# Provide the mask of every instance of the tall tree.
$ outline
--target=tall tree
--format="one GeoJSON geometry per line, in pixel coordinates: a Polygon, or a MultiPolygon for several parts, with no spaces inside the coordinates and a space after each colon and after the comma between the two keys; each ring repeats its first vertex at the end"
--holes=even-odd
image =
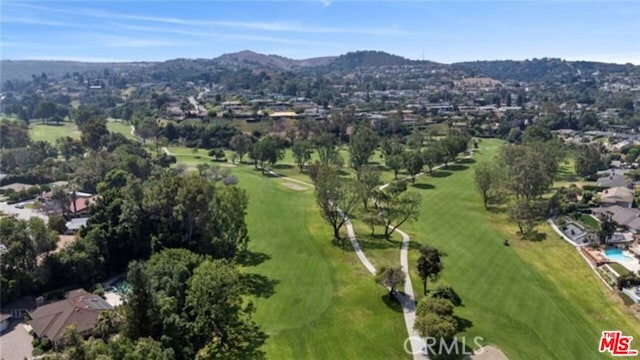
{"type": "Polygon", "coordinates": [[[251,145],[250,156],[254,161],[257,167],[259,165],[262,172],[264,174],[266,170],[266,166],[275,164],[278,160],[282,160],[284,157],[284,151],[280,139],[270,136],[261,138],[258,142],[251,145]]]}
{"type": "Polygon", "coordinates": [[[495,162],[483,162],[476,167],[474,173],[474,178],[476,186],[482,198],[485,209],[488,209],[488,205],[492,197],[492,195],[498,192],[501,185],[501,178],[500,169],[495,162]]]}
{"type": "Polygon", "coordinates": [[[575,160],[574,164],[575,170],[578,176],[585,177],[595,174],[597,171],[605,169],[606,167],[599,145],[585,144],[576,146],[574,153],[575,160]]]}
{"type": "Polygon", "coordinates": [[[312,143],[306,140],[299,140],[294,143],[292,147],[292,152],[297,166],[299,167],[299,171],[302,172],[306,163],[310,160],[313,152],[313,147],[312,143]]]}
{"type": "Polygon", "coordinates": [[[346,217],[354,210],[360,198],[358,190],[358,185],[352,180],[344,179],[340,178],[338,171],[335,167],[324,165],[318,162],[313,165],[309,172],[314,182],[315,186],[316,201],[326,222],[330,224],[333,230],[334,240],[340,239],[340,230],[346,221],[346,217]]]}
{"type": "Polygon", "coordinates": [[[235,151],[238,155],[241,163],[242,163],[244,155],[245,155],[249,152],[252,141],[250,136],[243,134],[237,134],[232,137],[230,141],[230,145],[231,149],[235,151]]]}
{"type": "Polygon", "coordinates": [[[389,294],[391,295],[395,293],[395,288],[400,285],[405,281],[405,274],[400,266],[394,267],[390,267],[382,266],[377,272],[375,278],[376,283],[386,287],[389,289],[389,294]]]}
{"type": "Polygon", "coordinates": [[[419,194],[412,192],[394,192],[389,189],[377,190],[374,196],[378,215],[383,220],[385,232],[384,235],[387,240],[391,237],[390,236],[396,229],[407,221],[416,220],[419,213],[421,198],[419,194]]]}
{"type": "Polygon", "coordinates": [[[417,267],[418,272],[423,284],[423,292],[426,296],[427,290],[427,280],[430,279],[436,281],[443,268],[443,265],[441,259],[442,254],[436,248],[424,245],[420,249],[420,257],[418,258],[417,267]]]}
{"type": "Polygon", "coordinates": [[[598,239],[600,243],[605,245],[609,242],[611,238],[618,226],[618,224],[614,221],[612,217],[612,213],[608,212],[600,214],[599,219],[600,219],[599,226],[597,233],[598,239]]]}
{"type": "Polygon", "coordinates": [[[125,300],[123,305],[125,321],[124,322],[124,334],[131,339],[135,340],[142,337],[148,337],[153,334],[155,323],[157,319],[155,313],[155,305],[149,277],[145,270],[144,264],[133,260],[129,267],[127,279],[131,286],[130,292],[125,295],[125,300]]]}
{"type": "Polygon", "coordinates": [[[260,349],[267,337],[251,319],[253,308],[251,301],[247,303],[243,297],[246,291],[243,287],[238,270],[226,261],[216,260],[206,260],[196,268],[188,284],[186,303],[186,308],[191,320],[191,342],[198,351],[196,358],[201,359],[262,359],[266,355],[260,349]]]}
{"type": "Polygon", "coordinates": [[[411,178],[412,183],[415,183],[415,178],[417,174],[421,173],[424,165],[423,162],[423,157],[420,151],[413,151],[405,154],[404,164],[407,170],[407,171],[411,178]]]}
{"type": "Polygon", "coordinates": [[[429,173],[432,174],[434,167],[440,164],[444,161],[444,157],[442,148],[436,142],[432,142],[434,143],[430,143],[422,153],[423,159],[423,163],[429,168],[429,173]]]}
{"type": "Polygon", "coordinates": [[[359,189],[361,200],[363,204],[364,209],[367,210],[369,201],[373,196],[375,190],[381,183],[380,176],[380,172],[377,168],[370,166],[364,166],[359,169],[358,181],[359,189]]]}
{"type": "Polygon", "coordinates": [[[349,148],[350,154],[350,161],[352,168],[357,171],[363,166],[368,165],[368,160],[373,153],[377,146],[377,136],[369,127],[363,126],[358,126],[354,131],[350,138],[349,148]]]}
{"type": "Polygon", "coordinates": [[[524,237],[531,235],[537,224],[545,218],[548,212],[548,207],[549,205],[547,200],[536,200],[520,199],[515,201],[508,211],[509,218],[517,224],[520,232],[524,237]]]}

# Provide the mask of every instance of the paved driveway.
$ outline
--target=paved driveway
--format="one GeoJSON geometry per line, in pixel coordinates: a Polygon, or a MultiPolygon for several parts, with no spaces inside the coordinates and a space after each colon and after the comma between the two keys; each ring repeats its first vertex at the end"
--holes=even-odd
{"type": "Polygon", "coordinates": [[[33,217],[38,217],[42,218],[45,222],[49,219],[47,216],[34,209],[30,209],[25,207],[21,208],[16,208],[16,205],[25,205],[30,203],[33,201],[29,201],[10,205],[5,202],[0,202],[0,211],[5,214],[10,215],[17,215],[18,218],[24,220],[28,220],[33,217]]]}
{"type": "Polygon", "coordinates": [[[0,358],[4,360],[21,360],[31,358],[33,348],[31,344],[32,337],[23,326],[25,325],[14,320],[7,331],[0,336],[0,358]]]}

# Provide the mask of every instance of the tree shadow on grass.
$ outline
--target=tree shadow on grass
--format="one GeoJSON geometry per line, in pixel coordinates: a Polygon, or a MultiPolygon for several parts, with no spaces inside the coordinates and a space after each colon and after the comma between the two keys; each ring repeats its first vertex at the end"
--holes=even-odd
{"type": "Polygon", "coordinates": [[[390,295],[391,294],[387,293],[385,295],[381,296],[381,299],[386,306],[392,310],[396,312],[402,313],[403,309],[401,304],[394,296],[390,296],[390,295]]]}
{"type": "Polygon", "coordinates": [[[522,235],[522,239],[534,242],[540,242],[546,239],[546,235],[547,234],[536,231],[532,231],[531,233],[525,234],[522,235]]]}
{"type": "Polygon", "coordinates": [[[465,165],[457,164],[449,164],[445,169],[452,171],[459,171],[468,169],[469,167],[465,165]]]}
{"type": "Polygon", "coordinates": [[[263,275],[251,273],[241,274],[240,280],[243,285],[251,295],[258,297],[267,298],[271,297],[275,292],[275,286],[281,281],[277,280],[270,279],[263,275]]]}
{"type": "Polygon", "coordinates": [[[472,158],[462,158],[457,161],[457,163],[462,164],[472,164],[476,163],[476,160],[472,158]]]}
{"type": "Polygon", "coordinates": [[[273,167],[271,168],[276,169],[291,169],[295,166],[288,164],[275,164],[271,166],[273,167]]]}
{"type": "Polygon", "coordinates": [[[415,184],[411,184],[411,186],[418,189],[425,190],[434,189],[435,187],[435,186],[431,184],[422,183],[419,183],[415,184]]]}
{"type": "Polygon", "coordinates": [[[435,178],[440,178],[447,177],[453,174],[452,173],[452,172],[440,170],[434,170],[430,175],[435,178]]]}
{"type": "Polygon", "coordinates": [[[237,260],[240,265],[245,266],[256,266],[266,261],[271,259],[271,256],[267,254],[259,252],[255,252],[247,250],[238,255],[237,260]]]}
{"type": "Polygon", "coordinates": [[[360,234],[356,234],[356,238],[358,239],[358,242],[363,250],[374,250],[379,249],[400,248],[400,242],[392,240],[386,240],[383,234],[376,234],[372,235],[368,234],[366,235],[360,234]]]}

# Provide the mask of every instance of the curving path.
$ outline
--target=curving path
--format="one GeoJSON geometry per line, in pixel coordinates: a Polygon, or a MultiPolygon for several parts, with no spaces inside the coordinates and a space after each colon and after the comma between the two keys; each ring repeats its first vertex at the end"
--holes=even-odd
{"type": "MultiPolygon", "coordinates": [[[[416,305],[415,295],[410,276],[408,254],[410,239],[409,235],[400,229],[395,229],[402,237],[400,253],[400,262],[402,270],[405,274],[404,292],[396,292],[395,296],[403,308],[403,313],[405,324],[407,330],[408,338],[404,345],[406,351],[410,351],[414,360],[420,360],[429,359],[425,351],[426,346],[425,342],[414,329],[416,305]]],[[[357,240],[353,226],[347,215],[343,214],[346,220],[345,225],[349,240],[358,258],[368,272],[375,276],[376,272],[376,268],[366,256],[357,240]]],[[[314,187],[314,185],[300,180],[284,176],[271,170],[266,170],[270,175],[281,178],[308,186],[314,187]]],[[[431,169],[436,170],[446,166],[442,164],[431,169]]],[[[473,156],[473,149],[470,154],[462,158],[469,158],[473,156]]],[[[382,189],[390,185],[390,182],[379,187],[382,189]]],[[[416,177],[424,175],[426,173],[421,171],[416,177]]],[[[399,181],[407,181],[411,178],[404,178],[399,181]]]]}

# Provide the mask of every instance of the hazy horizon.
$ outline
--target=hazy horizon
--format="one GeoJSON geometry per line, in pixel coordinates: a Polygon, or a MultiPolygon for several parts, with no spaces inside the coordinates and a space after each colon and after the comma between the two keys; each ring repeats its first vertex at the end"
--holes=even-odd
{"type": "Polygon", "coordinates": [[[245,1],[164,1],[160,2],[140,1],[108,2],[96,1],[39,1],[21,2],[8,0],[0,2],[0,59],[25,60],[60,60],[100,62],[157,61],[179,58],[210,58],[247,49],[264,54],[275,54],[294,59],[335,56],[359,49],[376,49],[415,60],[423,59],[448,64],[462,61],[545,58],[543,57],[640,65],[640,2],[558,1],[495,1],[491,2],[389,1],[245,1]]]}

